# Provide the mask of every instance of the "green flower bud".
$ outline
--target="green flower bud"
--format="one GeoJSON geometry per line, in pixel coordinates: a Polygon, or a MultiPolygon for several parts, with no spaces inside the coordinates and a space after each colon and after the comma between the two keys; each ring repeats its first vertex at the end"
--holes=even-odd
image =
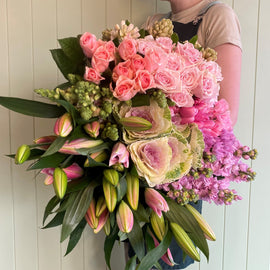
{"type": "Polygon", "coordinates": [[[116,186],[118,184],[119,180],[119,175],[117,171],[113,169],[107,169],[103,171],[104,178],[108,181],[113,185],[116,186]]]}
{"type": "Polygon", "coordinates": [[[67,176],[65,172],[60,168],[55,168],[53,176],[54,180],[53,184],[55,192],[55,193],[59,199],[62,199],[64,196],[66,192],[67,186],[67,176]]]}
{"type": "Polygon", "coordinates": [[[15,164],[21,164],[25,162],[29,157],[31,153],[30,149],[28,145],[27,145],[24,144],[19,147],[15,156],[15,164]]]}

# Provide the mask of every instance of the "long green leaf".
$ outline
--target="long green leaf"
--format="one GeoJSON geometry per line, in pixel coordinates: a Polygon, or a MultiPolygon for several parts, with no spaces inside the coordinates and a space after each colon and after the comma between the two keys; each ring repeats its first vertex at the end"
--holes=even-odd
{"type": "Polygon", "coordinates": [[[69,254],[74,248],[80,239],[83,231],[87,223],[85,219],[82,219],[80,223],[77,226],[73,232],[71,233],[70,238],[68,244],[67,250],[66,251],[65,256],[69,254]]]}
{"type": "MultiPolygon", "coordinates": [[[[139,224],[135,218],[132,230],[128,235],[129,240],[132,247],[139,259],[141,261],[144,256],[145,252],[144,239],[142,230],[139,224]]],[[[144,269],[149,269],[147,268],[146,268],[144,269]]]]}
{"type": "Polygon", "coordinates": [[[78,192],[75,199],[71,205],[67,208],[63,222],[63,224],[61,232],[61,242],[63,242],[70,234],[75,228],[79,222],[83,219],[92,199],[94,190],[97,184],[94,181],[90,184],[84,189],[78,192]]]}
{"type": "Polygon", "coordinates": [[[76,197],[76,193],[71,193],[70,195],[65,197],[65,199],[61,201],[60,206],[54,211],[52,212],[56,213],[66,211],[66,210],[74,201],[76,197]]]}
{"type": "Polygon", "coordinates": [[[146,256],[142,259],[140,264],[137,270],[142,270],[149,269],[164,255],[168,248],[171,242],[172,238],[172,234],[170,230],[168,229],[166,234],[165,236],[159,245],[155,248],[148,252],[146,256]]]}
{"type": "Polygon", "coordinates": [[[66,141],[68,139],[64,137],[60,137],[60,136],[58,137],[54,140],[50,146],[43,155],[42,157],[50,156],[50,155],[54,154],[60,150],[66,141]]]}
{"type": "Polygon", "coordinates": [[[53,228],[52,227],[60,226],[63,222],[64,217],[65,213],[66,212],[61,212],[57,213],[53,219],[45,226],[41,229],[53,228]]]}
{"type": "Polygon", "coordinates": [[[1,105],[9,109],[18,113],[35,117],[46,118],[57,118],[64,114],[65,112],[64,108],[60,107],[59,106],[46,103],[18,98],[10,97],[6,97],[0,96],[0,105],[1,105]]]}
{"type": "Polygon", "coordinates": [[[127,183],[125,177],[125,173],[120,179],[116,187],[117,191],[117,201],[120,202],[122,200],[125,195],[127,191],[127,183]]]}
{"type": "Polygon", "coordinates": [[[105,238],[104,245],[104,249],[105,259],[106,263],[110,270],[111,270],[110,262],[111,254],[114,244],[118,236],[118,232],[119,230],[117,225],[116,223],[110,235],[105,238]]]}
{"type": "Polygon", "coordinates": [[[47,168],[55,168],[57,167],[66,159],[67,155],[59,153],[55,153],[55,154],[48,156],[42,157],[38,160],[32,164],[26,169],[28,170],[33,170],[47,168]]]}
{"type": "Polygon", "coordinates": [[[131,258],[130,258],[126,265],[125,270],[135,270],[136,268],[136,262],[137,256],[135,255],[131,258]]]}
{"type": "Polygon", "coordinates": [[[52,212],[55,207],[59,204],[60,200],[57,196],[55,196],[51,198],[46,207],[44,212],[43,221],[43,226],[47,218],[52,212]]]}
{"type": "Polygon", "coordinates": [[[209,259],[209,250],[208,245],[202,230],[201,229],[198,223],[191,213],[185,207],[178,204],[174,201],[168,198],[167,201],[170,210],[167,212],[165,214],[170,222],[174,222],[179,224],[188,234],[189,236],[197,247],[203,252],[207,259],[209,259]]]}

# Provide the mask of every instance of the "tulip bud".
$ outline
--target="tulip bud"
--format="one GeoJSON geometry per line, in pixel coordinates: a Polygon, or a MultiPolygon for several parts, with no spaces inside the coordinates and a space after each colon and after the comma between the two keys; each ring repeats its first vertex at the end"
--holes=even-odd
{"type": "Polygon", "coordinates": [[[126,130],[133,131],[144,131],[148,130],[152,128],[152,123],[145,119],[140,117],[135,116],[131,116],[129,117],[122,118],[121,117],[120,122],[126,130]]]}
{"type": "Polygon", "coordinates": [[[64,196],[66,192],[67,186],[67,176],[65,172],[60,168],[55,168],[53,175],[54,180],[53,184],[55,192],[59,199],[62,199],[64,196]]]}
{"type": "Polygon", "coordinates": [[[139,195],[139,178],[128,173],[126,176],[127,188],[127,195],[126,193],[127,199],[132,209],[136,211],[138,207],[139,195]]]}
{"type": "Polygon", "coordinates": [[[150,217],[150,221],[153,229],[156,235],[161,242],[165,234],[165,223],[163,215],[160,217],[154,212],[152,212],[150,217]]]}
{"type": "Polygon", "coordinates": [[[28,145],[27,145],[24,144],[19,147],[15,156],[15,164],[21,164],[25,162],[29,157],[31,153],[30,149],[28,145]]]}
{"type": "Polygon", "coordinates": [[[93,138],[97,138],[99,134],[100,124],[98,121],[95,121],[84,125],[84,129],[89,136],[93,138]]]}
{"type": "Polygon", "coordinates": [[[96,207],[96,216],[98,217],[103,213],[106,208],[106,202],[104,197],[102,196],[100,196],[97,202],[96,207]]]}
{"type": "Polygon", "coordinates": [[[198,211],[193,207],[189,204],[187,204],[186,207],[194,217],[197,221],[200,227],[204,233],[207,237],[207,239],[214,241],[216,240],[216,237],[213,231],[209,225],[198,211]]]}
{"type": "Polygon", "coordinates": [[[110,219],[108,218],[103,228],[106,235],[107,236],[111,235],[110,234],[111,228],[110,223],[110,219]]]}
{"type": "Polygon", "coordinates": [[[134,221],[133,214],[131,210],[127,204],[123,201],[122,200],[118,208],[118,210],[116,216],[117,224],[121,232],[128,233],[132,231],[134,221]]]}
{"type": "Polygon", "coordinates": [[[87,222],[92,229],[96,229],[98,226],[98,218],[96,216],[95,211],[96,205],[94,197],[91,201],[90,205],[86,213],[85,218],[87,222]]]}
{"type": "Polygon", "coordinates": [[[148,206],[153,209],[154,213],[155,211],[160,218],[162,215],[162,211],[167,212],[169,209],[169,207],[166,201],[163,197],[159,192],[152,188],[146,188],[145,191],[145,200],[148,206]]]}
{"type": "Polygon", "coordinates": [[[188,255],[193,259],[197,261],[200,261],[200,256],[192,241],[182,227],[176,223],[170,223],[170,226],[173,234],[177,242],[185,252],[188,255]]]}
{"type": "Polygon", "coordinates": [[[63,168],[63,170],[66,174],[68,179],[75,179],[80,177],[83,176],[84,172],[82,168],[76,163],[74,163],[70,166],[65,168],[63,168]]]}
{"type": "Polygon", "coordinates": [[[113,185],[116,186],[118,184],[119,180],[119,175],[117,171],[113,169],[105,169],[103,172],[104,178],[108,181],[113,185]]]}
{"type": "Polygon", "coordinates": [[[109,211],[106,209],[105,209],[98,219],[98,224],[96,228],[94,229],[94,233],[98,233],[105,225],[109,217],[109,211]]]}
{"type": "Polygon", "coordinates": [[[68,113],[66,113],[59,118],[58,118],[55,124],[54,129],[55,134],[62,137],[65,137],[69,135],[73,128],[72,123],[72,118],[70,114],[68,113]]]}
{"type": "Polygon", "coordinates": [[[111,156],[109,162],[109,166],[115,165],[118,164],[123,164],[127,169],[129,166],[129,153],[126,147],[123,143],[119,142],[115,144],[112,150],[111,156]]]}
{"type": "Polygon", "coordinates": [[[106,203],[107,207],[109,211],[109,212],[113,212],[116,206],[117,200],[117,192],[115,187],[109,182],[104,178],[103,179],[103,190],[106,203]]]}

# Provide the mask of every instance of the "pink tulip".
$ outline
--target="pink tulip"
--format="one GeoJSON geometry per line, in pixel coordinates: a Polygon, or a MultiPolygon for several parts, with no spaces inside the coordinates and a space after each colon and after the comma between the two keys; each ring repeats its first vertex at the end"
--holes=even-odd
{"type": "Polygon", "coordinates": [[[87,131],[85,132],[91,136],[89,137],[95,138],[99,135],[100,123],[98,121],[94,121],[94,122],[89,123],[85,125],[84,126],[84,130],[87,131]]]}
{"type": "Polygon", "coordinates": [[[133,214],[131,210],[127,204],[123,201],[122,201],[119,206],[116,216],[117,224],[121,232],[128,233],[132,230],[134,221],[133,214]]]}
{"type": "Polygon", "coordinates": [[[101,140],[94,140],[85,138],[81,138],[69,142],[67,141],[59,151],[61,153],[69,154],[74,155],[81,155],[75,150],[79,149],[84,148],[91,148],[99,145],[103,143],[103,141],[101,140]]]}
{"type": "Polygon", "coordinates": [[[55,134],[62,137],[65,137],[69,135],[73,128],[72,123],[72,118],[70,114],[68,113],[66,113],[59,118],[58,118],[55,124],[54,129],[55,134]]]}
{"type": "Polygon", "coordinates": [[[148,206],[153,209],[154,213],[155,211],[160,218],[162,215],[162,211],[167,212],[169,209],[169,207],[166,201],[160,193],[154,189],[150,188],[146,188],[145,191],[145,200],[148,206]]]}
{"type": "Polygon", "coordinates": [[[112,150],[111,156],[109,162],[109,166],[111,166],[118,163],[123,164],[127,169],[129,166],[129,153],[126,147],[123,143],[118,142],[118,143],[115,144],[112,150]]]}

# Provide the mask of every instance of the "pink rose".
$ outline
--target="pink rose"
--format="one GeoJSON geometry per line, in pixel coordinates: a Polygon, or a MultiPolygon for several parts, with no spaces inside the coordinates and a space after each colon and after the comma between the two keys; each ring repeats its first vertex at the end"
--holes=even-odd
{"type": "Polygon", "coordinates": [[[135,73],[138,70],[144,70],[145,68],[145,62],[144,58],[140,55],[136,54],[137,55],[133,55],[135,56],[131,58],[131,67],[135,73]]]}
{"type": "Polygon", "coordinates": [[[198,65],[198,67],[201,71],[205,71],[206,70],[212,74],[216,79],[218,81],[222,81],[223,79],[220,66],[215,62],[213,61],[205,61],[198,65]]]}
{"type": "Polygon", "coordinates": [[[200,51],[194,48],[193,44],[188,42],[184,43],[185,44],[178,43],[176,48],[176,52],[183,56],[185,60],[187,65],[193,65],[203,61],[202,55],[200,51]]]}
{"type": "Polygon", "coordinates": [[[97,48],[93,55],[91,63],[93,68],[98,72],[102,73],[103,72],[107,69],[109,65],[110,57],[111,57],[109,52],[108,51],[105,46],[101,46],[97,48]]]}
{"type": "Polygon", "coordinates": [[[164,49],[165,52],[166,50],[166,53],[170,53],[172,51],[173,47],[173,43],[171,38],[167,37],[160,37],[156,38],[156,41],[160,47],[164,49]]]}
{"type": "Polygon", "coordinates": [[[167,54],[159,47],[150,47],[145,50],[145,69],[149,71],[152,73],[159,69],[160,67],[164,67],[167,63],[167,54]]]}
{"type": "Polygon", "coordinates": [[[183,67],[184,67],[184,63],[183,59],[179,54],[175,53],[172,53],[168,54],[168,59],[167,66],[165,66],[169,69],[177,71],[182,71],[183,67]]]}
{"type": "Polygon", "coordinates": [[[137,44],[137,48],[138,52],[139,53],[143,55],[145,55],[145,53],[146,49],[153,46],[154,42],[154,38],[152,36],[148,36],[143,39],[138,39],[136,40],[137,44]]]}
{"type": "Polygon", "coordinates": [[[88,81],[90,81],[96,84],[99,84],[101,80],[102,80],[106,79],[100,75],[100,73],[95,70],[96,69],[90,68],[86,66],[85,70],[84,79],[88,81]]]}
{"type": "Polygon", "coordinates": [[[179,73],[178,72],[167,69],[163,68],[165,69],[159,69],[154,76],[156,87],[162,89],[164,93],[168,94],[180,92],[181,90],[181,86],[179,73]]]}
{"type": "Polygon", "coordinates": [[[196,66],[192,66],[192,67],[185,68],[180,74],[180,79],[182,83],[182,87],[188,91],[190,92],[198,86],[198,82],[201,76],[201,72],[200,71],[196,66]]]}
{"type": "Polygon", "coordinates": [[[113,42],[114,41],[109,41],[105,43],[105,47],[109,53],[110,57],[109,61],[113,61],[115,58],[116,47],[115,46],[113,42]]]}
{"type": "Polygon", "coordinates": [[[117,64],[113,70],[113,72],[112,77],[114,82],[116,82],[120,76],[124,76],[129,78],[132,79],[134,75],[133,71],[130,67],[131,63],[130,60],[128,60],[124,62],[120,62],[118,65],[117,64]]]}
{"type": "Polygon", "coordinates": [[[125,60],[132,58],[136,53],[137,52],[136,45],[136,41],[134,39],[130,38],[125,38],[120,44],[118,48],[119,53],[121,58],[125,60]]]}
{"type": "Polygon", "coordinates": [[[194,103],[194,101],[191,94],[186,91],[187,90],[182,89],[182,91],[178,93],[173,93],[169,95],[169,98],[179,107],[192,107],[194,103]]]}
{"type": "Polygon", "coordinates": [[[138,92],[134,90],[134,86],[135,86],[134,80],[129,79],[124,76],[120,76],[117,80],[115,90],[114,88],[113,93],[114,97],[115,97],[121,101],[126,101],[131,99],[136,93],[138,92]]]}
{"type": "Polygon", "coordinates": [[[137,91],[141,91],[145,93],[146,90],[155,87],[153,75],[151,75],[149,71],[145,70],[139,70],[136,72],[135,83],[135,88],[137,91]]]}
{"type": "Polygon", "coordinates": [[[94,35],[90,33],[86,32],[81,36],[80,41],[80,45],[83,50],[84,54],[89,58],[91,58],[94,52],[98,46],[98,43],[95,35],[94,35]]]}

